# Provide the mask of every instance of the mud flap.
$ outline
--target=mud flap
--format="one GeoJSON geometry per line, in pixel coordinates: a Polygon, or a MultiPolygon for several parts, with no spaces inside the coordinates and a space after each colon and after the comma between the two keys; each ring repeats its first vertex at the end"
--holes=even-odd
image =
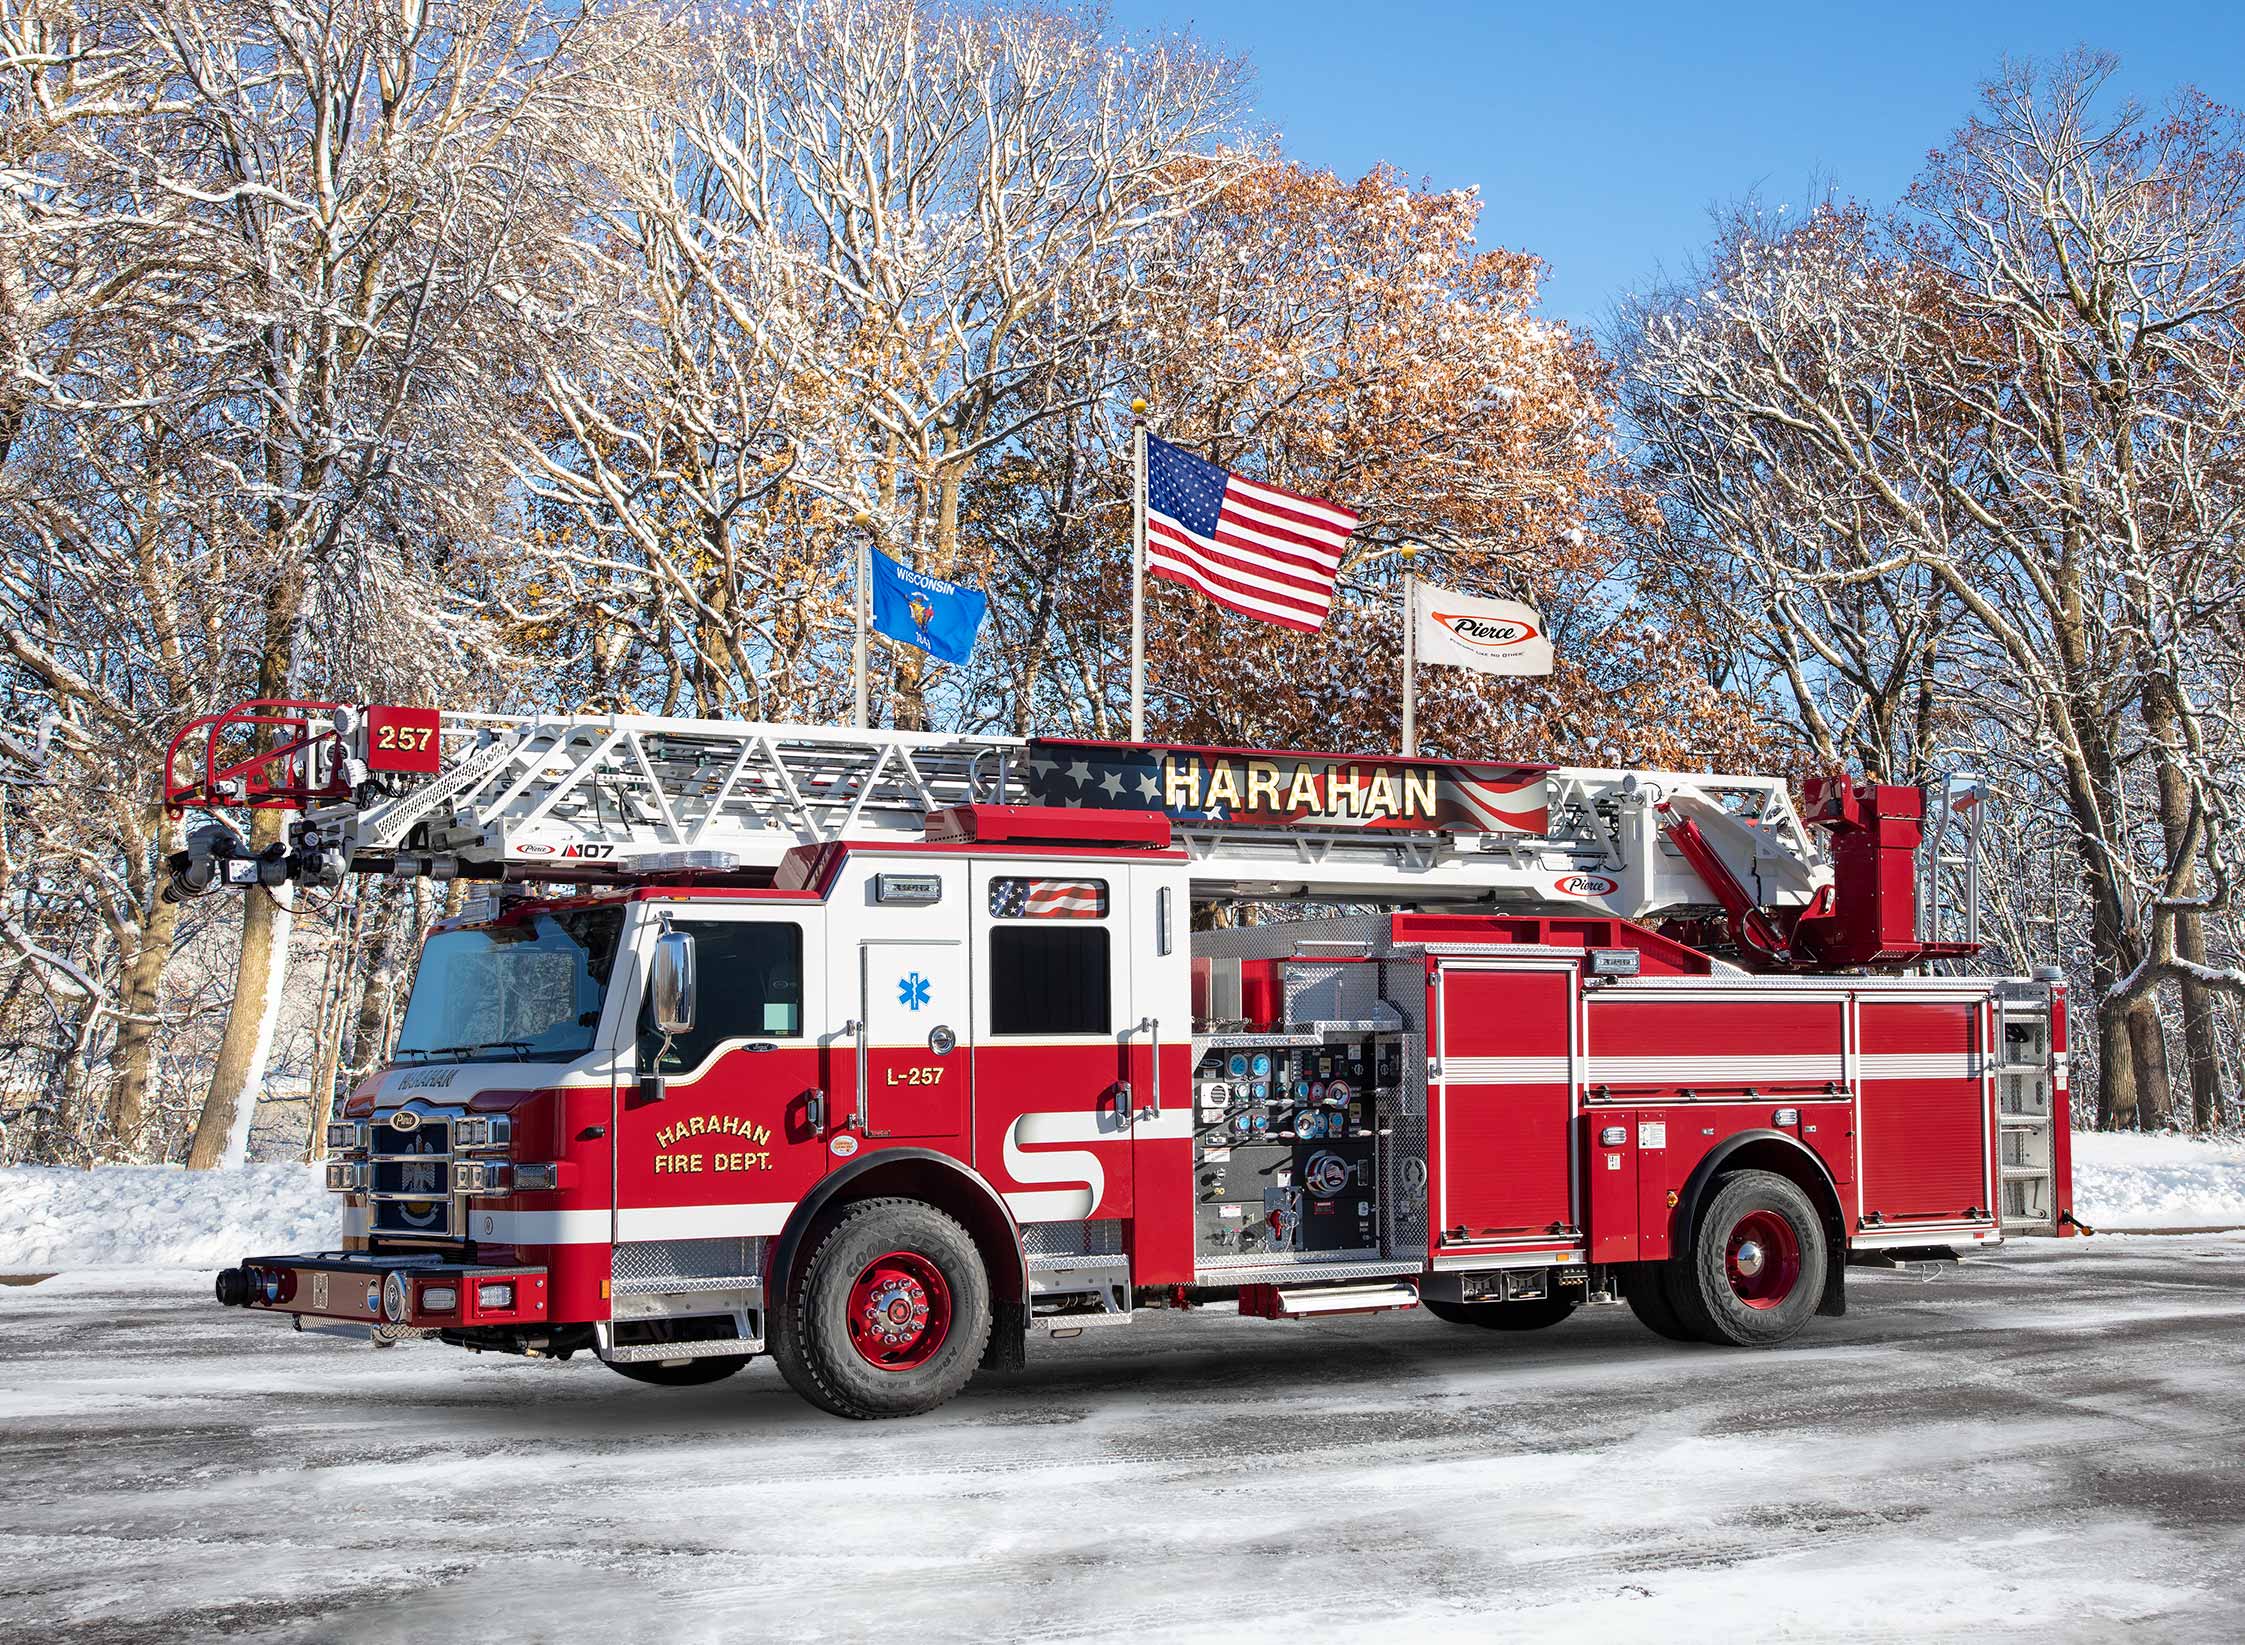
{"type": "Polygon", "coordinates": [[[980,1364],[980,1370],[1006,1372],[1025,1370],[1026,1366],[1027,1313],[1024,1302],[993,1299],[991,1330],[980,1364]]]}
{"type": "Polygon", "coordinates": [[[1844,1240],[1834,1240],[1826,1265],[1826,1274],[1823,1294],[1816,1311],[1819,1316],[1840,1317],[1846,1314],[1845,1279],[1848,1262],[1844,1240]]]}

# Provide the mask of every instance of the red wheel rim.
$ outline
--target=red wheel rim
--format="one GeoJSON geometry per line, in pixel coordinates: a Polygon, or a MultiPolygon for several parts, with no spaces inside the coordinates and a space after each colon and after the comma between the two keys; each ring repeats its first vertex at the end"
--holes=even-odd
{"type": "Polygon", "coordinates": [[[924,1364],[937,1353],[947,1339],[952,1319],[952,1296],[938,1267],[916,1251],[891,1251],[868,1264],[853,1283],[848,1300],[848,1330],[852,1346],[868,1364],[885,1371],[906,1371],[924,1364]]]}
{"type": "Polygon", "coordinates": [[[1790,1220],[1774,1212],[1758,1209],[1741,1218],[1729,1234],[1726,1249],[1726,1269],[1733,1293],[1750,1308],[1767,1309],[1780,1305],[1793,1293],[1801,1272],[1801,1244],[1790,1220]]]}

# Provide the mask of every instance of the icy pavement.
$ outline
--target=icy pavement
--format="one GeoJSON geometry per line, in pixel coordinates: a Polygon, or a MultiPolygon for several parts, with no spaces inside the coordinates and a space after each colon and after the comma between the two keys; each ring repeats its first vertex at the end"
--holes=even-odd
{"type": "Polygon", "coordinates": [[[1519,1340],[1408,1315],[1285,1325],[1204,1313],[1032,1345],[1031,1368],[918,1421],[853,1426],[798,1404],[767,1363],[707,1390],[646,1389],[589,1362],[528,1364],[417,1344],[380,1352],[215,1309],[201,1275],[70,1274],[0,1293],[0,1621],[9,1637],[62,1641],[774,1640],[1315,1639],[1635,1640],[2237,1638],[2245,1530],[2245,1236],[2134,1237],[2019,1246],[1941,1271],[1856,1271],[1850,1315],[1764,1356],[1670,1346],[1608,1308],[1519,1340]]]}

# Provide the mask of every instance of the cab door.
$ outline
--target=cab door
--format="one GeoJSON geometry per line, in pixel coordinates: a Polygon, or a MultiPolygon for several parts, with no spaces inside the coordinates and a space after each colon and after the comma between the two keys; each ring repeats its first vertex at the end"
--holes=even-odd
{"type": "MultiPolygon", "coordinates": [[[[1125,865],[1089,867],[1028,859],[978,862],[974,873],[973,940],[980,987],[974,1085],[974,1163],[1000,1190],[1023,1224],[1119,1219],[1133,1215],[1133,1107],[1151,1092],[1151,1033],[1132,1012],[1133,915],[1125,865]]],[[[1187,1102],[1181,1089],[1166,1100],[1187,1102]]]]}
{"type": "Polygon", "coordinates": [[[822,1018],[820,912],[802,907],[687,901],[663,910],[642,904],[640,937],[633,944],[636,992],[632,1037],[616,1086],[613,1133],[615,1243],[776,1234],[788,1212],[827,1170],[827,1148],[820,1123],[822,1050],[806,1028],[822,1018]],[[667,913],[671,928],[694,937],[697,999],[694,1029],[668,1040],[654,1029],[646,976],[657,921],[667,913]]]}

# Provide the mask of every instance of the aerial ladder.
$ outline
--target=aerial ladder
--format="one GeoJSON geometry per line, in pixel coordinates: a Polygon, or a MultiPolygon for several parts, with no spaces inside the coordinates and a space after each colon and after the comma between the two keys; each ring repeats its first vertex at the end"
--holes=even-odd
{"type": "Polygon", "coordinates": [[[346,873],[590,884],[699,877],[768,878],[790,851],[845,842],[921,838],[962,807],[1060,806],[1164,811],[1200,899],[1400,905],[1600,916],[1669,924],[1757,971],[1892,967],[1967,954],[1972,944],[1919,940],[1915,902],[1923,800],[1917,789],[1812,777],[1806,821],[1782,778],[896,731],[603,713],[501,714],[326,702],[252,701],[194,720],[173,739],[164,771],[167,808],[211,813],[172,862],[177,894],[228,886],[337,885],[346,873]],[[255,848],[227,813],[275,807],[296,811],[283,840],[255,848]],[[1340,796],[1330,809],[1283,805],[1305,793],[1340,796]],[[1368,804],[1385,793],[1431,803],[1368,804]]]}

